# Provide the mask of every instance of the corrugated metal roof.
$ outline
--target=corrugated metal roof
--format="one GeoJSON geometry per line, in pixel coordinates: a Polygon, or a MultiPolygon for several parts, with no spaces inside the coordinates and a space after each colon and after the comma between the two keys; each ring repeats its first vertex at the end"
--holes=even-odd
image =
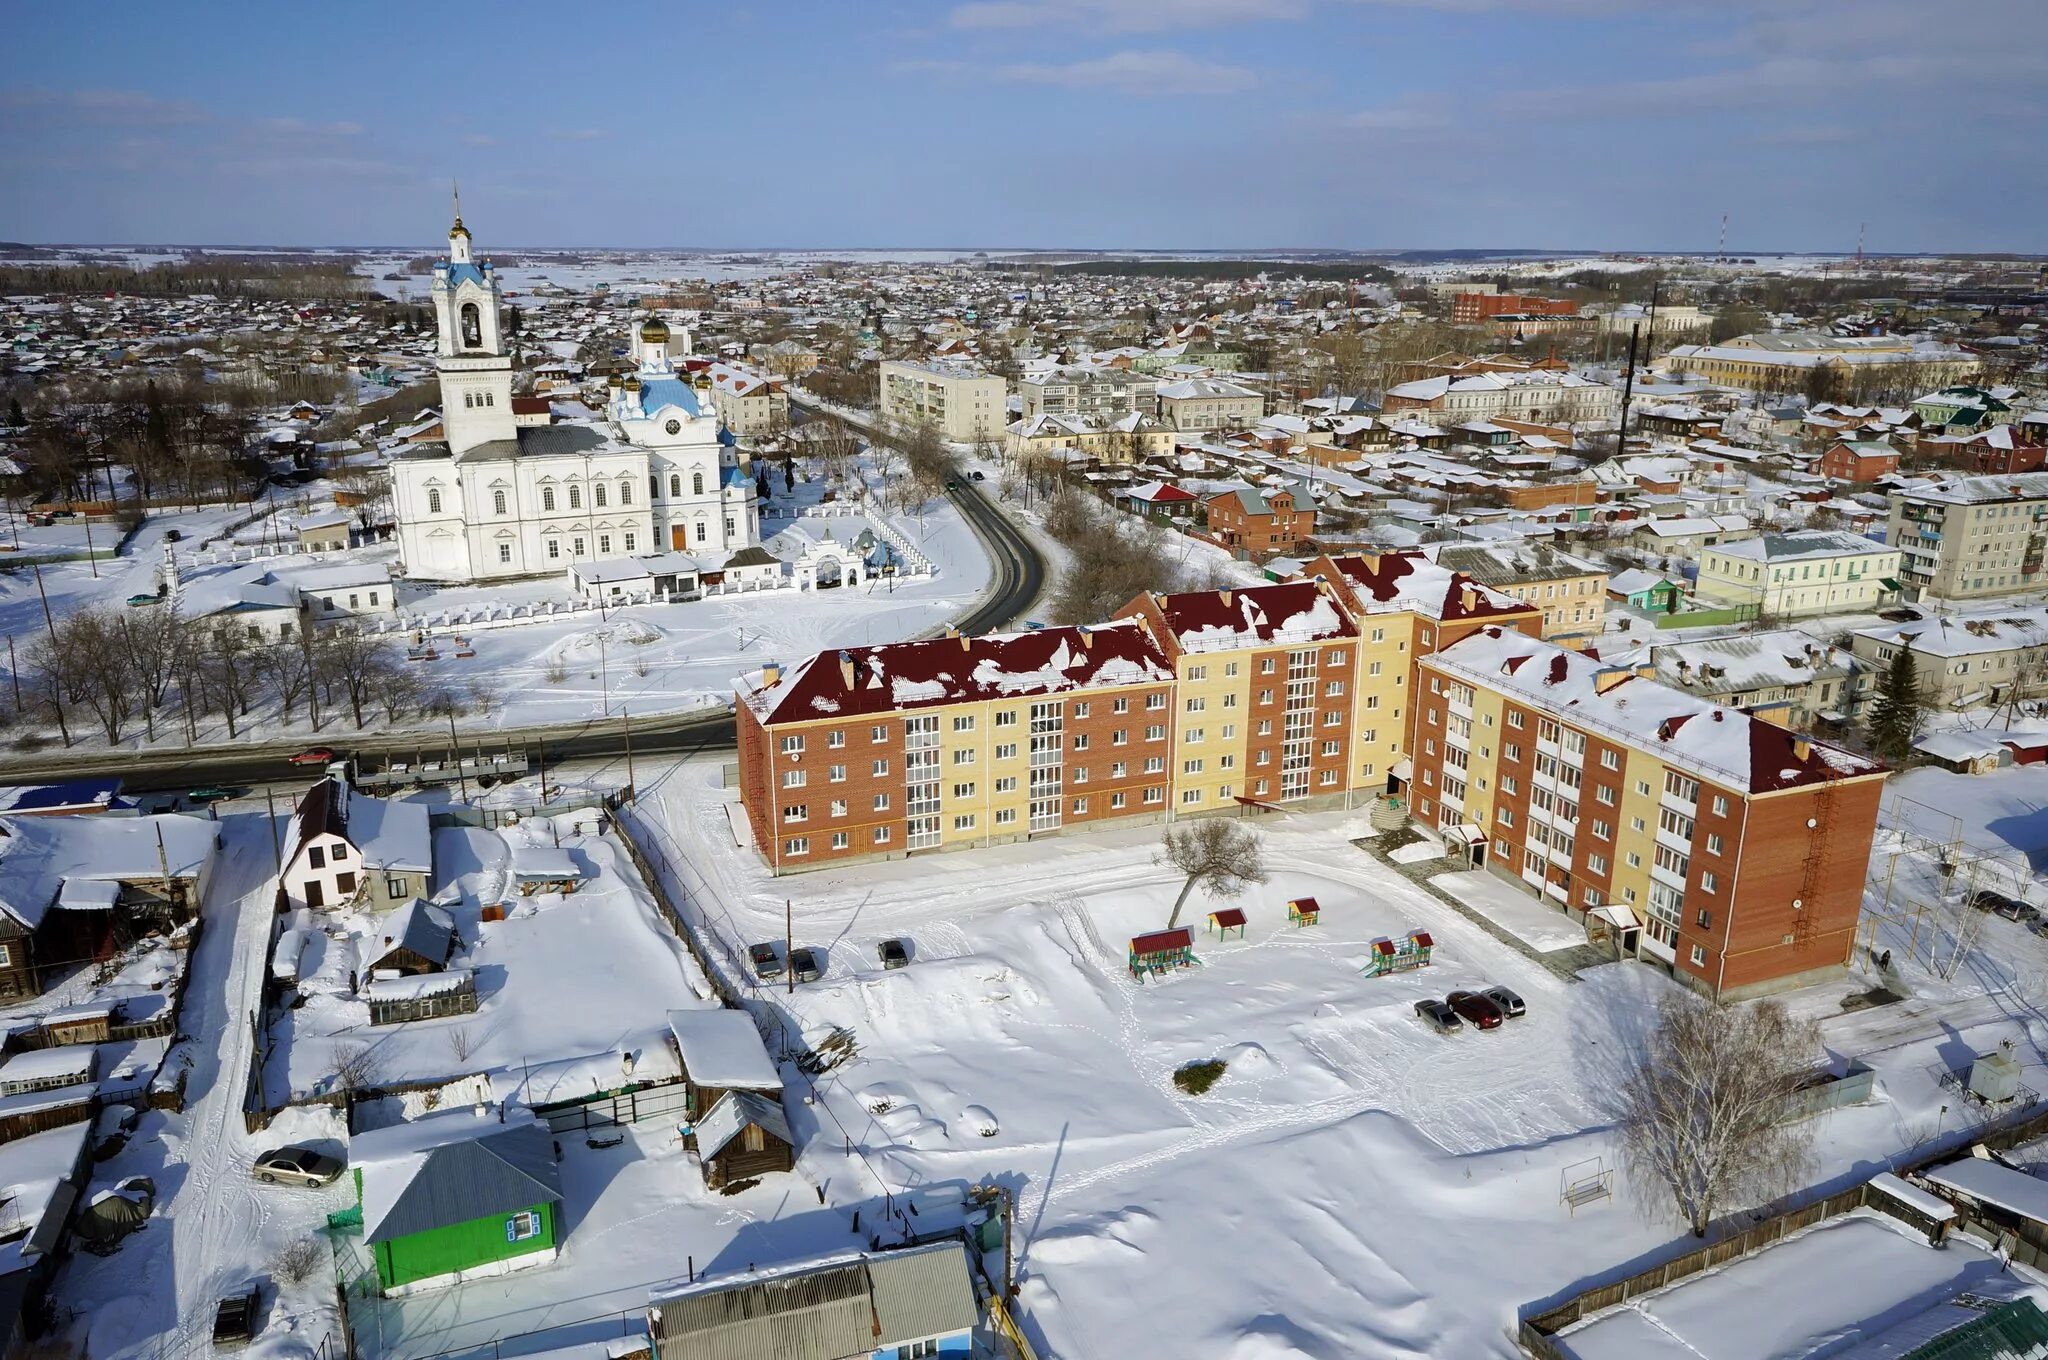
{"type": "Polygon", "coordinates": [[[561,1200],[562,1191],[548,1128],[532,1120],[502,1125],[453,1112],[356,1136],[349,1151],[361,1174],[366,1243],[374,1244],[479,1218],[561,1200]]]}
{"type": "Polygon", "coordinates": [[[823,1263],[721,1285],[702,1285],[653,1305],[659,1360],[843,1360],[912,1341],[969,1330],[978,1323],[978,1305],[962,1243],[942,1242],[915,1248],[823,1263]]]}

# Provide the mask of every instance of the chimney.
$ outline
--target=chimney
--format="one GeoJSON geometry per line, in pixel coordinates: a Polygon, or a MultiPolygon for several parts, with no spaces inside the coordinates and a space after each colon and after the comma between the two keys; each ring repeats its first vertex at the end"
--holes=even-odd
{"type": "Polygon", "coordinates": [[[1467,613],[1475,609],[1477,602],[1477,596],[1474,588],[1470,583],[1465,583],[1460,586],[1462,607],[1467,613]]]}
{"type": "Polygon", "coordinates": [[[1712,713],[1712,720],[1717,723],[1724,721],[1725,715],[1725,711],[1719,708],[1715,708],[1712,713]]]}
{"type": "Polygon", "coordinates": [[[782,677],[782,668],[778,662],[767,662],[762,669],[762,688],[771,688],[778,684],[782,677]]]}
{"type": "Polygon", "coordinates": [[[843,682],[848,689],[854,689],[856,681],[856,669],[854,659],[849,651],[843,649],[838,652],[838,661],[843,682]]]}
{"type": "Polygon", "coordinates": [[[1795,738],[1793,745],[1793,753],[1797,761],[1804,762],[1810,759],[1812,752],[1812,742],[1803,738],[1795,738]]]}
{"type": "Polygon", "coordinates": [[[1607,666],[1596,671],[1593,678],[1595,694],[1604,695],[1628,679],[1635,678],[1636,672],[1631,668],[1619,666],[1607,666]]]}
{"type": "Polygon", "coordinates": [[[1220,600],[1224,606],[1229,607],[1233,601],[1233,592],[1229,590],[1222,590],[1218,592],[1220,600]]]}
{"type": "Polygon", "coordinates": [[[1093,629],[1086,625],[1078,625],[1076,631],[1084,649],[1092,648],[1093,629]]]}

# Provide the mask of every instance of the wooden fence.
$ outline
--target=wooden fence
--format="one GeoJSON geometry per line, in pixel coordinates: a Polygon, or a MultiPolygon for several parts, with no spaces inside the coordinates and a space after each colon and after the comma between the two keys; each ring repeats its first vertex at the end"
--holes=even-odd
{"type": "MultiPolygon", "coordinates": [[[[1872,1193],[1867,1181],[1850,1188],[1809,1202],[1751,1226],[1745,1230],[1628,1277],[1585,1290],[1560,1304],[1535,1313],[1525,1309],[1518,1321],[1516,1339],[1525,1351],[1541,1360],[1573,1360],[1554,1338],[1556,1334],[1589,1316],[1747,1255],[1825,1220],[1851,1211],[1868,1203],[1872,1193]]],[[[2010,1113],[1977,1130],[1972,1141],[1999,1151],[2048,1134],[2048,1107],[2036,1107],[2010,1113]]],[[[1950,1143],[1891,1169],[1903,1175],[1955,1157],[1958,1146],[1950,1143]]],[[[2048,1253],[2036,1253],[2047,1262],[2048,1253]]]]}

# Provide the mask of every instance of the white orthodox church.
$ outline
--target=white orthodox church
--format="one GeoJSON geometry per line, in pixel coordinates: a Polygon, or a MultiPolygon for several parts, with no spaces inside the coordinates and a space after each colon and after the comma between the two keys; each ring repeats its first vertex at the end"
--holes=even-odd
{"type": "Polygon", "coordinates": [[[703,571],[719,571],[733,553],[759,542],[758,506],[747,462],[720,424],[709,386],[697,387],[671,362],[669,328],[657,318],[640,325],[631,340],[635,371],[611,377],[604,420],[588,423],[519,425],[512,407],[513,366],[501,332],[501,284],[489,261],[478,261],[458,212],[449,236],[449,258],[435,264],[432,290],[438,329],[437,360],[446,446],[428,445],[399,456],[391,468],[401,562],[412,578],[468,583],[561,572],[570,565],[663,552],[688,552],[703,571]]]}

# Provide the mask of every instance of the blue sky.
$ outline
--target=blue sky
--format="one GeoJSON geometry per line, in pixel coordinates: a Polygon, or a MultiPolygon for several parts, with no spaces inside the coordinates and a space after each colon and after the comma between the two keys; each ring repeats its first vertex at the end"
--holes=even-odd
{"type": "Polygon", "coordinates": [[[446,227],[448,179],[457,175],[478,241],[503,246],[1252,248],[1262,246],[1709,249],[1727,212],[1730,249],[1852,250],[1863,222],[1871,250],[2048,250],[2048,0],[1035,0],[829,0],[440,6],[213,2],[121,7],[92,22],[67,7],[13,0],[0,53],[0,240],[233,244],[435,244],[446,227]]]}

